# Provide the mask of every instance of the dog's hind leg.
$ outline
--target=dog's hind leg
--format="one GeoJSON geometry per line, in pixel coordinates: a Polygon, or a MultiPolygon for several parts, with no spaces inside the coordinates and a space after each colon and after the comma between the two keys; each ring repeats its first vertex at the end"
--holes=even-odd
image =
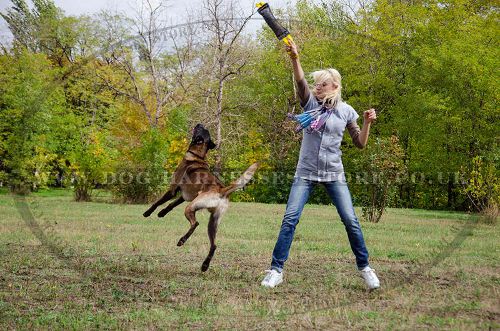
{"type": "Polygon", "coordinates": [[[144,217],[149,217],[154,211],[157,207],[171,199],[174,198],[178,188],[172,187],[157,201],[145,212],[143,214],[144,217]]]}
{"type": "Polygon", "coordinates": [[[195,214],[197,210],[208,208],[213,208],[217,207],[220,201],[220,197],[219,193],[211,191],[212,192],[207,192],[201,193],[192,201],[186,206],[185,212],[185,216],[189,221],[191,226],[187,233],[179,239],[177,246],[182,246],[192,234],[198,225],[195,214]]]}
{"type": "Polygon", "coordinates": [[[205,272],[209,267],[212,258],[216,249],[215,240],[218,224],[218,220],[214,214],[216,214],[214,213],[210,215],[210,219],[208,225],[208,234],[210,242],[210,250],[208,255],[204,261],[201,268],[201,271],[205,272]]]}
{"type": "Polygon", "coordinates": [[[186,217],[190,223],[190,228],[186,234],[182,237],[180,239],[177,244],[177,246],[182,246],[192,234],[196,228],[199,224],[196,220],[196,215],[195,217],[196,210],[194,210],[190,208],[191,204],[186,207],[185,214],[186,217]]]}
{"type": "Polygon", "coordinates": [[[171,203],[165,208],[161,210],[158,214],[158,217],[163,217],[174,208],[179,205],[183,202],[185,201],[182,195],[181,196],[171,203]]]}
{"type": "Polygon", "coordinates": [[[202,264],[201,271],[205,272],[209,267],[211,261],[213,257],[215,251],[217,247],[215,244],[215,240],[218,226],[221,218],[227,207],[227,202],[223,200],[223,201],[215,211],[211,213],[211,214],[208,226],[208,234],[210,242],[210,250],[208,255],[202,264]]]}

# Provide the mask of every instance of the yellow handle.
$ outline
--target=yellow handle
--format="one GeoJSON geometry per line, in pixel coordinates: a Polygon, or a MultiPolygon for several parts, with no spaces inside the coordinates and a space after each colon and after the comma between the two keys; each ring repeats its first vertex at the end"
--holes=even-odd
{"type": "Polygon", "coordinates": [[[263,2],[260,2],[256,4],[256,7],[259,8],[265,5],[267,3],[263,2]]]}
{"type": "Polygon", "coordinates": [[[289,46],[291,46],[290,42],[293,41],[292,36],[289,34],[282,39],[285,44],[289,46]]]}

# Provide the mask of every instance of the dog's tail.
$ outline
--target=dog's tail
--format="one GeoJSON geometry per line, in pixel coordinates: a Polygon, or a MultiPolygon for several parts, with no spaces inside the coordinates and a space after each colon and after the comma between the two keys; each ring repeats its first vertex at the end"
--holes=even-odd
{"type": "Polygon", "coordinates": [[[253,177],[253,176],[259,165],[257,162],[253,164],[252,164],[241,176],[230,185],[222,189],[220,195],[225,198],[235,191],[244,187],[253,177]]]}

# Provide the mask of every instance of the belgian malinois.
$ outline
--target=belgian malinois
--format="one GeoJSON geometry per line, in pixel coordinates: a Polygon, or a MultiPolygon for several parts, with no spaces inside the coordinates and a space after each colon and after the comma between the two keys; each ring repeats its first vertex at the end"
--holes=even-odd
{"type": "Polygon", "coordinates": [[[158,217],[163,217],[175,207],[185,201],[189,202],[185,209],[185,215],[190,223],[190,229],[178,242],[177,246],[182,246],[191,235],[199,224],[196,218],[196,211],[206,209],[211,213],[208,225],[208,232],[210,243],[210,250],[200,269],[205,272],[209,267],[212,258],[216,249],[215,240],[218,225],[222,216],[228,207],[230,194],[238,189],[243,188],[252,178],[259,164],[253,163],[238,179],[228,186],[224,185],[219,179],[210,172],[206,159],[207,152],[216,146],[211,139],[209,131],[201,124],[197,124],[193,130],[192,140],[184,157],[174,173],[168,191],[142,215],[148,217],[162,204],[174,198],[178,192],[182,192],[179,197],[158,213],[158,217]]]}

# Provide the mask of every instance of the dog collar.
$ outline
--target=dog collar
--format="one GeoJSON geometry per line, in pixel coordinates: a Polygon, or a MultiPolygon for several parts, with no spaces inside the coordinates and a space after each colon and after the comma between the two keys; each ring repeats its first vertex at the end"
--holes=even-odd
{"type": "Polygon", "coordinates": [[[188,151],[188,152],[199,158],[203,160],[204,158],[197,154],[189,150],[188,151]]]}

